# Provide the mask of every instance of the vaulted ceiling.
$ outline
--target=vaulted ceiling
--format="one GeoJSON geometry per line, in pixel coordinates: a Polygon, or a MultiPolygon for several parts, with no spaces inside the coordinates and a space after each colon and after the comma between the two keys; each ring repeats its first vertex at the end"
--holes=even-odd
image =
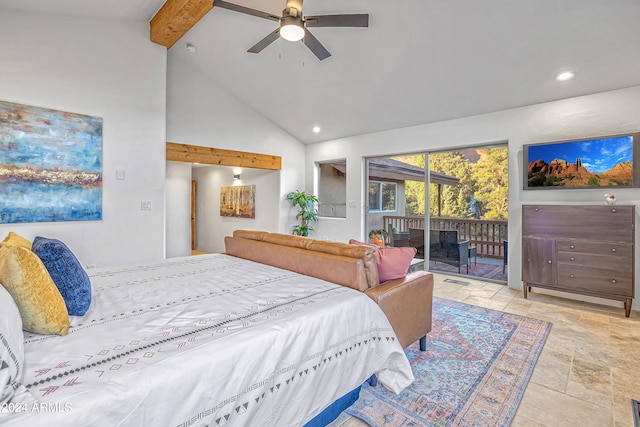
{"type": "MultiPolygon", "coordinates": [[[[370,15],[369,28],[312,28],[312,32],[333,55],[321,62],[301,43],[278,40],[258,54],[246,53],[248,49],[276,28],[277,23],[213,6],[169,51],[170,61],[184,61],[201,70],[213,81],[302,141],[307,143],[468,116],[598,92],[640,85],[640,2],[636,0],[547,0],[525,1],[501,0],[404,0],[393,2],[377,0],[304,0],[304,15],[343,13],[366,13],[370,15]],[[557,82],[553,76],[563,68],[576,71],[575,79],[557,82]],[[194,54],[186,50],[187,42],[198,48],[194,54]],[[313,125],[322,128],[319,134],[312,133],[313,125]]],[[[79,0],[0,0],[0,8],[47,13],[150,22],[165,0],[113,0],[106,2],[79,0]]],[[[235,3],[280,16],[285,0],[229,0],[235,3]]],[[[179,0],[184,3],[198,0],[179,0]]]]}

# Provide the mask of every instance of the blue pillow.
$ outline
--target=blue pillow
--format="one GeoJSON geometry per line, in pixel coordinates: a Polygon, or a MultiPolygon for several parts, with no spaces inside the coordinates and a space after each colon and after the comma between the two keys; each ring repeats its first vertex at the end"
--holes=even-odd
{"type": "Polygon", "coordinates": [[[48,272],[63,298],[69,315],[82,316],[86,313],[91,303],[91,288],[90,279],[78,260],[68,247],[62,242],[56,239],[51,239],[38,236],[33,240],[32,250],[42,261],[48,272]]]}

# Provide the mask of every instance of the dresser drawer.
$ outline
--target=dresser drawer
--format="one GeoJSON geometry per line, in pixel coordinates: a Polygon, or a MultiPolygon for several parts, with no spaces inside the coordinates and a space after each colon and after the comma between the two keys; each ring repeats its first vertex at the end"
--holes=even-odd
{"type": "Polygon", "coordinates": [[[579,205],[522,205],[522,230],[523,236],[533,236],[562,239],[585,238],[591,240],[602,240],[632,243],[633,238],[635,214],[634,206],[579,205]]]}
{"type": "Polygon", "coordinates": [[[614,256],[627,258],[632,261],[633,253],[633,244],[600,242],[594,242],[574,240],[559,240],[556,242],[558,253],[564,252],[577,253],[587,253],[602,256],[614,256]]]}
{"type": "Polygon", "coordinates": [[[568,291],[572,290],[584,293],[593,294],[612,295],[633,298],[633,274],[631,270],[604,269],[595,267],[575,266],[560,263],[557,267],[557,286],[568,291]]]}
{"type": "Polygon", "coordinates": [[[606,256],[594,254],[563,252],[558,252],[558,264],[562,265],[566,268],[581,268],[585,266],[617,271],[631,272],[633,269],[633,259],[630,257],[606,256]]]}

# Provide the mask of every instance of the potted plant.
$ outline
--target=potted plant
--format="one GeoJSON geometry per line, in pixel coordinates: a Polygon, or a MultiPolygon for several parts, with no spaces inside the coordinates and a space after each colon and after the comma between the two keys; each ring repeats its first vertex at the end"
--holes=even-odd
{"type": "Polygon", "coordinates": [[[377,246],[384,247],[385,245],[385,241],[388,237],[388,232],[384,229],[374,229],[369,232],[369,239],[370,237],[372,243],[377,246]]]}
{"type": "Polygon", "coordinates": [[[299,209],[295,219],[300,220],[300,224],[294,226],[292,230],[292,234],[302,236],[308,236],[313,229],[309,224],[317,222],[317,208],[318,198],[312,194],[311,194],[299,190],[291,192],[287,194],[287,199],[291,202],[292,206],[296,207],[299,209]]]}

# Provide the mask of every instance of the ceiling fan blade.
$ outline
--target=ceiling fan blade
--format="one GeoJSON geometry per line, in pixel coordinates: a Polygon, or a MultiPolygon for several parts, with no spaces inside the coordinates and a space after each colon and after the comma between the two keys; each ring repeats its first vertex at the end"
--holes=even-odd
{"type": "Polygon", "coordinates": [[[329,15],[309,16],[305,16],[305,25],[309,27],[368,27],[369,18],[369,14],[342,14],[340,15],[329,15]]]}
{"type": "Polygon", "coordinates": [[[319,60],[323,60],[327,58],[331,55],[325,47],[305,28],[305,35],[303,39],[303,43],[312,51],[319,60]]]}
{"type": "Polygon", "coordinates": [[[278,27],[277,29],[268,35],[253,46],[246,52],[254,53],[258,53],[260,52],[269,45],[279,38],[279,32],[280,28],[278,27]]]}
{"type": "Polygon", "coordinates": [[[279,22],[280,17],[272,14],[256,10],[246,7],[238,5],[221,0],[214,0],[213,6],[222,8],[246,14],[270,20],[279,22]]]}

